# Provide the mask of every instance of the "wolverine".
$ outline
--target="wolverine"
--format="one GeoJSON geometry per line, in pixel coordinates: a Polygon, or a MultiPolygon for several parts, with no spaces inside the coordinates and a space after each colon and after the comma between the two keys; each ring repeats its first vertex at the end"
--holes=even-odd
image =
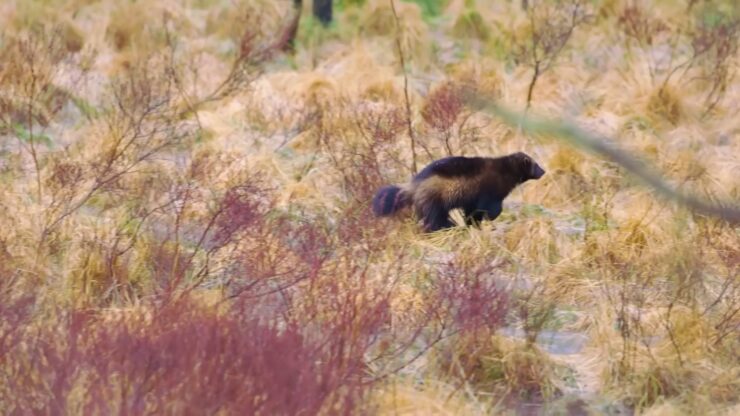
{"type": "Polygon", "coordinates": [[[540,179],[546,173],[531,157],[521,151],[510,155],[494,158],[453,156],[437,160],[428,165],[412,179],[410,183],[401,186],[391,185],[382,187],[373,198],[372,207],[376,216],[389,216],[407,206],[413,205],[416,214],[423,222],[424,230],[430,232],[452,227],[449,215],[450,210],[458,208],[463,210],[467,224],[479,224],[483,219],[493,220],[501,214],[503,201],[515,187],[531,179],[540,179]]]}

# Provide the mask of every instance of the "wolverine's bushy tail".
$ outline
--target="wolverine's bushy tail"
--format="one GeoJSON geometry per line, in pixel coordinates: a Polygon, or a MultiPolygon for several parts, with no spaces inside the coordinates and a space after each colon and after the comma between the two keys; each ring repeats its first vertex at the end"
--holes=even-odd
{"type": "Polygon", "coordinates": [[[372,204],[373,211],[376,216],[389,216],[401,209],[411,204],[411,197],[407,191],[398,186],[392,185],[391,185],[380,188],[373,199],[372,204]]]}

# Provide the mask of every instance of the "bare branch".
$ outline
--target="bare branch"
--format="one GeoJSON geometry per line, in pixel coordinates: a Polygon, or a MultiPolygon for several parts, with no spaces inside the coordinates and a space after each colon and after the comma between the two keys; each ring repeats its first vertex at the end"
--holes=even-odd
{"type": "Polygon", "coordinates": [[[401,28],[399,18],[395,6],[394,0],[390,0],[390,3],[396,26],[395,41],[404,79],[404,95],[406,110],[406,120],[412,156],[412,174],[417,174],[416,149],[416,141],[414,131],[412,125],[410,101],[408,91],[408,76],[406,70],[406,63],[401,41],[401,28]]]}
{"type": "Polygon", "coordinates": [[[674,201],[699,213],[723,219],[731,223],[740,223],[740,210],[737,203],[710,204],[693,195],[682,193],[665,182],[657,173],[628,153],[610,144],[615,142],[606,137],[598,137],[588,133],[573,124],[541,118],[522,120],[521,115],[501,106],[494,101],[469,90],[465,100],[472,106],[497,116],[510,125],[521,125],[522,129],[530,134],[540,134],[557,137],[567,143],[600,156],[620,165],[662,196],[667,199],[674,201]]]}

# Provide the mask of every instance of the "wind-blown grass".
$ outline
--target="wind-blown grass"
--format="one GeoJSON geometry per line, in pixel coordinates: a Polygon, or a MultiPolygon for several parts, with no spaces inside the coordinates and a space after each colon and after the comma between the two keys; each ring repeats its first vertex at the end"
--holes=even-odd
{"type": "MultiPolygon", "coordinates": [[[[738,18],[734,2],[578,1],[578,27],[564,33],[532,20],[548,1],[394,1],[381,0],[343,1],[327,28],[296,16],[292,0],[156,0],[151,2],[10,0],[0,3],[0,306],[0,407],[5,413],[430,414],[737,413],[740,366],[740,241],[737,206],[740,195],[740,85],[736,76],[738,18]],[[519,151],[529,153],[548,173],[538,181],[527,182],[506,199],[502,216],[477,228],[458,227],[427,235],[409,210],[391,218],[373,218],[369,203],[379,186],[409,181],[414,171],[447,154],[497,156],[519,151]],[[557,45],[533,88],[533,64],[522,60],[522,40],[536,40],[535,54],[557,45]]],[[[464,224],[460,211],[450,213],[455,224],[464,224]]]]}

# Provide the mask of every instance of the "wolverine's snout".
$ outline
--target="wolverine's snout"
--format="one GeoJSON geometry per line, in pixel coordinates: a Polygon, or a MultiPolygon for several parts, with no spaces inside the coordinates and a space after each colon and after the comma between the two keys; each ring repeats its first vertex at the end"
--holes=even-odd
{"type": "Polygon", "coordinates": [[[532,168],[532,170],[531,174],[533,179],[538,179],[542,177],[545,173],[545,172],[539,165],[535,163],[532,168]]]}

